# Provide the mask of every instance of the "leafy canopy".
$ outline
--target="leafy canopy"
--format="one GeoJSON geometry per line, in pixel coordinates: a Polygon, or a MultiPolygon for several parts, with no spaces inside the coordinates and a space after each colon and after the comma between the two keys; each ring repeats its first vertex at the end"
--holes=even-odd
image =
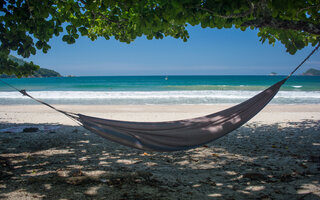
{"type": "Polygon", "coordinates": [[[46,53],[50,49],[49,40],[54,36],[59,36],[60,32],[64,34],[62,40],[72,45],[80,35],[94,40],[101,36],[108,40],[112,37],[121,42],[129,43],[144,35],[149,39],[160,39],[169,36],[187,41],[189,36],[186,30],[187,25],[195,26],[200,24],[204,28],[239,28],[244,31],[248,28],[259,30],[258,36],[262,42],[267,41],[271,44],[280,41],[291,55],[308,45],[316,45],[320,39],[320,0],[314,0],[239,0],[235,1],[231,0],[143,0],[139,1],[133,0],[68,0],[0,0],[0,38],[1,42],[0,51],[0,73],[15,74],[19,76],[26,75],[39,68],[32,63],[21,66],[7,58],[12,50],[24,57],[28,57],[32,54],[35,55],[38,49],[46,53]]]}

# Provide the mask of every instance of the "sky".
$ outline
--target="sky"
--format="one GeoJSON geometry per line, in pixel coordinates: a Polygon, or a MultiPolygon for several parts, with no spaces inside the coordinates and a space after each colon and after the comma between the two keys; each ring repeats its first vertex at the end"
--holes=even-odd
{"type": "MultiPolygon", "coordinates": [[[[63,75],[88,76],[155,75],[266,75],[273,72],[283,75],[289,74],[313,49],[313,47],[308,47],[298,51],[294,56],[287,53],[284,47],[279,41],[274,46],[270,45],[266,42],[262,45],[257,35],[257,30],[249,30],[243,31],[236,29],[214,29],[188,26],[188,30],[190,37],[187,42],[169,37],[159,40],[148,40],[144,37],[138,38],[130,44],[122,43],[114,39],[107,40],[100,38],[93,42],[89,39],[84,37],[79,37],[75,44],[70,45],[62,41],[62,36],[52,38],[50,42],[51,48],[47,54],[38,51],[37,54],[25,60],[32,61],[41,67],[55,70],[63,75]]],[[[318,51],[311,58],[296,74],[300,74],[311,68],[320,69],[320,51],[318,51]]]]}

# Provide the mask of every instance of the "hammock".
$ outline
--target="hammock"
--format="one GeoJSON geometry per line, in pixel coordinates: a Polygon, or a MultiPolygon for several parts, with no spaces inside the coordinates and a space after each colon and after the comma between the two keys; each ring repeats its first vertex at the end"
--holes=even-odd
{"type": "Polygon", "coordinates": [[[205,144],[215,140],[227,134],[236,129],[248,121],[263,109],[273,98],[276,95],[280,88],[286,81],[319,47],[320,42],[317,47],[308,55],[304,61],[284,79],[276,83],[260,93],[244,102],[237,105],[216,113],[201,117],[190,119],[176,121],[160,122],[134,122],[114,120],[104,119],[63,111],[56,108],[46,103],[31,96],[24,90],[20,90],[1,80],[0,81],[17,90],[24,95],[29,97],[36,101],[49,107],[71,118],[88,130],[102,137],[126,146],[143,150],[166,152],[191,149],[205,144]]]}

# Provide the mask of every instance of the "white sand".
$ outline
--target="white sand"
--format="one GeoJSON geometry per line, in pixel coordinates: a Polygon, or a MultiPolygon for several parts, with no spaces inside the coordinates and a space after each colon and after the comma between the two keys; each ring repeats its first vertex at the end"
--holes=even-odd
{"type": "MultiPolygon", "coordinates": [[[[181,152],[165,153],[144,152],[118,145],[101,138],[78,126],[71,120],[41,105],[0,106],[0,128],[22,125],[36,126],[40,124],[60,124],[62,128],[49,132],[43,131],[32,133],[0,133],[0,198],[9,199],[85,199],[89,198],[102,199],[210,199],[214,198],[227,199],[320,199],[320,104],[314,105],[269,105],[248,123],[242,127],[226,136],[203,147],[181,152]]],[[[175,105],[115,106],[97,105],[93,106],[81,105],[57,105],[59,109],[95,116],[120,120],[143,121],[163,121],[190,118],[205,115],[228,107],[230,105],[175,105]]]]}
{"type": "MultiPolygon", "coordinates": [[[[71,112],[80,113],[93,116],[112,119],[134,121],[166,121],[190,118],[197,117],[216,112],[227,108],[233,105],[54,105],[59,109],[71,112]]],[[[16,123],[57,123],[67,125],[76,125],[74,122],[63,115],[43,105],[11,105],[9,106],[0,106],[0,118],[1,122],[16,123]]],[[[320,120],[320,104],[312,104],[308,105],[268,105],[249,122],[260,122],[264,124],[288,122],[293,121],[297,122],[309,119],[314,120],[320,120]]]]}

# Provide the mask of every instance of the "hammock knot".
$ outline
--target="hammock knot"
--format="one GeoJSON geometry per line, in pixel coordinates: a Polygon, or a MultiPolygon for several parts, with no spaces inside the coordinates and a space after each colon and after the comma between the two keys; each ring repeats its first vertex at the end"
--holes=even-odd
{"type": "Polygon", "coordinates": [[[27,90],[19,90],[20,93],[25,96],[28,96],[27,92],[25,91],[27,90]]]}

